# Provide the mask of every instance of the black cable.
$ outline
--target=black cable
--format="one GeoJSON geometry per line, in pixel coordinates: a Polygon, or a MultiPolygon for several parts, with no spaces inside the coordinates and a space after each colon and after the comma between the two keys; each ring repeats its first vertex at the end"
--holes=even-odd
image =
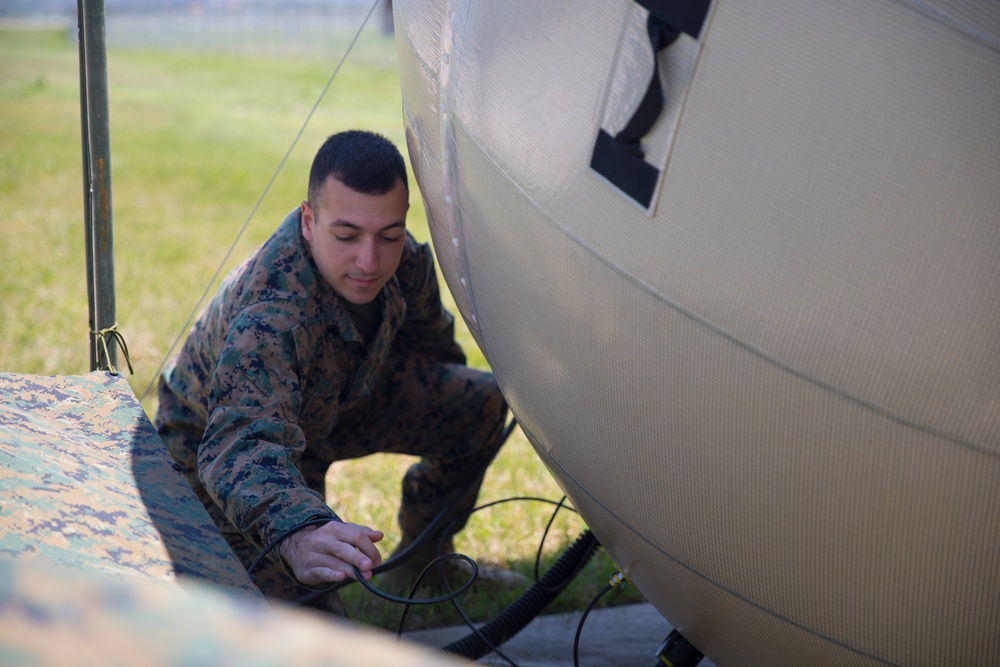
{"type": "MultiPolygon", "coordinates": [[[[514,496],[489,502],[474,508],[454,518],[448,525],[446,530],[456,523],[467,518],[473,514],[482,510],[501,504],[518,501],[526,501],[539,502],[554,505],[558,505],[563,501],[557,501],[547,498],[532,496],[514,496]]],[[[576,509],[563,505],[563,508],[576,513],[576,509]]]]}
{"type": "MultiPolygon", "coordinates": [[[[529,501],[546,503],[556,505],[556,509],[549,521],[544,533],[536,555],[535,568],[535,581],[537,586],[544,588],[539,577],[539,560],[546,536],[560,509],[565,509],[574,513],[579,513],[573,508],[565,505],[566,496],[564,495],[559,502],[545,498],[529,496],[517,496],[498,500],[478,506],[454,519],[449,525],[450,526],[481,510],[497,505],[517,501],[529,501]]],[[[569,579],[575,577],[586,563],[583,561],[577,565],[576,569],[565,576],[569,579]]],[[[555,590],[546,592],[560,593],[564,586],[560,586],[555,590]]],[[[468,621],[466,625],[472,625],[468,621]]]]}
{"type": "MultiPolygon", "coordinates": [[[[363,578],[358,568],[354,567],[355,579],[344,581],[312,594],[321,595],[333,591],[344,585],[358,581],[370,592],[384,599],[405,605],[397,629],[397,637],[401,637],[403,625],[411,605],[424,605],[450,601],[472,630],[470,635],[447,646],[442,650],[477,659],[492,651],[513,666],[518,666],[496,646],[512,637],[531,621],[576,576],[599,546],[598,541],[588,529],[538,581],[506,610],[479,629],[455,600],[474,584],[479,572],[477,564],[470,557],[460,554],[450,554],[439,556],[426,566],[415,581],[407,598],[398,597],[377,589],[363,578]],[[424,599],[412,598],[423,579],[435,564],[451,559],[461,559],[469,563],[473,571],[470,579],[453,592],[444,578],[447,595],[424,599]]],[[[307,527],[341,520],[334,517],[321,517],[302,522],[277,537],[261,551],[247,570],[249,576],[256,582],[253,573],[261,560],[285,539],[296,532],[307,527]]],[[[502,499],[479,506],[452,520],[449,526],[471,514],[493,506],[515,501],[535,501],[556,505],[556,510],[549,522],[550,527],[556,513],[565,506],[565,496],[558,502],[545,498],[522,496],[502,499]]],[[[591,603],[581,620],[574,643],[574,657],[576,661],[579,638],[586,617],[597,602],[612,586],[608,585],[591,603]]],[[[442,510],[418,539],[425,539],[429,529],[438,524],[448,512],[442,510]]],[[[398,558],[373,570],[387,569],[401,562],[405,558],[398,558]]]]}
{"type": "MultiPolygon", "coordinates": [[[[452,606],[461,617],[466,625],[472,631],[470,635],[475,637],[483,645],[489,648],[482,653],[492,652],[504,660],[513,667],[519,667],[516,662],[506,655],[498,646],[499,642],[493,642],[490,637],[483,633],[475,626],[475,622],[468,616],[463,607],[458,603],[457,598],[451,600],[452,606]]],[[[445,651],[449,650],[446,646],[445,651]]]]}
{"type": "MultiPolygon", "coordinates": [[[[517,501],[529,501],[540,502],[557,505],[556,511],[563,507],[576,513],[575,509],[565,506],[565,496],[558,502],[546,498],[525,496],[518,496],[501,499],[478,506],[453,519],[439,539],[439,551],[442,542],[450,527],[456,523],[465,519],[477,512],[501,504],[517,501]]],[[[472,620],[457,601],[457,594],[450,601],[457,612],[471,631],[471,636],[477,636],[481,646],[486,646],[499,657],[508,662],[513,667],[517,667],[516,663],[502,652],[489,638],[483,635],[472,620]]],[[[551,593],[553,597],[565,587],[565,583],[560,587],[557,582],[548,590],[545,585],[536,582],[536,588],[544,593],[551,593]]],[[[566,582],[578,573],[585,563],[585,560],[568,575],[564,578],[566,582]]],[[[403,624],[406,614],[406,609],[403,614],[397,627],[397,636],[401,635],[403,624]]],[[[443,578],[445,589],[450,592],[449,583],[443,578]]],[[[513,426],[513,421],[504,437],[506,438],[513,426]]],[[[551,527],[552,520],[548,523],[551,527]]],[[[518,629],[523,628],[524,623],[518,629]]],[[[483,651],[484,654],[490,651],[483,651]]]]}
{"type": "MultiPolygon", "coordinates": [[[[563,495],[551,517],[542,536],[536,556],[534,570],[536,584],[541,586],[539,572],[540,574],[540,561],[542,552],[547,535],[559,511],[564,508],[577,514],[575,509],[564,505],[567,496],[563,495]]],[[[572,572],[567,574],[568,579],[574,578],[586,564],[586,560],[581,560],[576,568],[572,572]]],[[[559,592],[558,590],[553,592],[559,592]]]]}
{"type": "MultiPolygon", "coordinates": [[[[467,518],[477,512],[501,504],[518,501],[529,501],[546,503],[564,507],[575,513],[575,509],[564,506],[565,497],[559,502],[546,498],[526,496],[520,496],[501,499],[478,506],[454,518],[442,533],[439,539],[439,549],[444,536],[452,525],[467,518]]],[[[500,657],[515,667],[516,663],[508,657],[486,637],[481,636],[479,631],[474,622],[457,602],[457,594],[450,601],[466,625],[470,628],[472,635],[480,635],[479,639],[500,657]]],[[[401,634],[401,630],[405,619],[406,609],[397,628],[397,634],[401,634]]],[[[392,561],[390,567],[395,566],[402,559],[398,558],[392,561]]],[[[444,579],[445,589],[451,593],[448,581],[444,579]]],[[[555,588],[550,592],[559,593],[563,588],[555,588]]],[[[513,421],[504,437],[508,435],[513,426],[513,421]]],[[[340,584],[344,585],[354,582],[346,581],[340,584]]],[[[442,511],[436,520],[447,512],[442,511]]],[[[576,569],[572,576],[580,570],[576,569]]],[[[423,532],[418,540],[424,536],[423,532]]]]}
{"type": "Polygon", "coordinates": [[[536,555],[534,566],[534,577],[536,584],[540,577],[540,561],[545,542],[549,531],[559,511],[564,505],[566,499],[566,495],[563,495],[548,522],[541,538],[536,555]]]}
{"type": "Polygon", "coordinates": [[[401,638],[403,626],[411,604],[428,604],[453,600],[457,596],[465,592],[474,582],[478,576],[478,566],[471,558],[458,554],[448,554],[436,557],[422,570],[414,582],[406,599],[384,594],[366,585],[369,590],[384,599],[396,602],[402,602],[404,606],[397,628],[397,639],[401,638]],[[451,592],[447,595],[421,602],[413,602],[413,597],[418,589],[424,577],[435,565],[449,559],[462,559],[469,563],[473,569],[472,575],[468,582],[453,593],[451,592]]]}
{"type": "Polygon", "coordinates": [[[506,442],[513,430],[517,425],[516,418],[512,418],[502,433],[500,439],[501,445],[506,442]]]}
{"type": "Polygon", "coordinates": [[[456,641],[442,649],[475,660],[489,652],[491,645],[503,642],[514,636],[530,622],[562,590],[573,580],[569,575],[579,571],[581,561],[586,562],[595,552],[599,546],[598,539],[587,529],[564,553],[557,562],[546,573],[538,584],[534,585],[508,608],[494,619],[466,637],[456,641]]]}
{"type": "MultiPolygon", "coordinates": [[[[437,531],[440,525],[454,509],[462,497],[458,495],[445,504],[439,512],[416,538],[394,558],[372,569],[373,575],[390,570],[403,563],[437,531]]],[[[323,590],[316,590],[299,597],[294,603],[306,606],[323,595],[354,583],[353,579],[347,579],[323,590]]],[[[501,446],[505,443],[517,425],[516,419],[512,418],[501,433],[500,440],[501,446]]],[[[450,528],[454,520],[445,527],[450,528]]],[[[464,514],[462,518],[468,516],[471,512],[464,514]]],[[[447,531],[442,531],[443,536],[447,531]]],[[[285,535],[278,539],[284,539],[285,535]]],[[[439,541],[439,552],[441,542],[439,541]]]]}
{"type": "Polygon", "coordinates": [[[377,589],[361,577],[361,573],[355,565],[353,569],[357,577],[357,581],[370,592],[388,601],[404,604],[407,608],[411,605],[427,605],[450,601],[470,588],[478,576],[478,566],[471,558],[463,554],[452,553],[438,556],[427,565],[418,577],[409,594],[406,598],[396,596],[377,589]],[[456,590],[445,595],[432,598],[416,598],[412,597],[424,575],[436,564],[445,560],[457,560],[465,560],[472,568],[472,574],[469,580],[456,590]]]}
{"type": "MultiPolygon", "coordinates": [[[[474,508],[453,519],[449,524],[448,529],[456,523],[465,519],[477,512],[501,504],[518,501],[529,501],[540,502],[557,505],[557,511],[563,504],[565,496],[558,502],[545,498],[526,496],[518,496],[496,500],[474,508]]],[[[467,626],[472,630],[473,634],[477,634],[479,630],[454,598],[452,604],[467,626]]],[[[544,592],[558,594],[566,585],[559,585],[550,591],[545,589],[537,578],[538,570],[536,566],[536,582],[535,587],[539,588],[544,592]]],[[[585,561],[566,577],[567,581],[576,575],[583,566],[585,561]]],[[[444,585],[446,590],[450,590],[446,579],[444,585]]],[[[511,663],[509,659],[498,653],[502,657],[511,663]]],[[[576,509],[566,508],[575,513],[576,509]]],[[[543,542],[545,537],[543,533],[543,542]]],[[[551,525],[551,518],[549,524],[551,525]]]]}
{"type": "MultiPolygon", "coordinates": [[[[574,551],[572,546],[550,570],[555,576],[548,578],[539,578],[539,560],[546,536],[560,509],[567,509],[576,514],[576,509],[565,506],[565,494],[558,502],[545,498],[526,496],[510,497],[490,502],[474,508],[453,519],[448,527],[482,510],[501,504],[517,501],[532,501],[557,505],[541,539],[535,562],[535,584],[510,607],[491,622],[511,633],[502,639],[508,638],[519,631],[533,619],[541,609],[554,599],[583,568],[598,545],[595,537],[594,545],[584,554],[570,556],[571,570],[563,572],[564,567],[557,567],[574,551]]],[[[478,658],[491,651],[515,667],[516,663],[503,653],[493,641],[478,628],[459,603],[456,596],[450,602],[471,632],[467,638],[453,643],[444,649],[469,657],[478,658]],[[466,653],[470,648],[479,654],[466,653]],[[469,642],[473,638],[478,641],[469,642]]],[[[445,589],[450,591],[447,580],[444,580],[445,589]]],[[[582,536],[577,543],[584,541],[582,536]]]]}
{"type": "MultiPolygon", "coordinates": [[[[416,538],[393,559],[372,569],[373,575],[392,569],[406,561],[438,528],[441,523],[446,519],[460,500],[462,495],[458,495],[447,503],[416,538]]],[[[268,544],[254,560],[248,570],[251,580],[256,583],[253,571],[264,557],[290,535],[306,527],[341,519],[330,517],[309,520],[291,528],[268,544]]],[[[307,605],[323,595],[333,592],[360,579],[346,579],[326,588],[312,591],[298,598],[296,604],[307,605]]],[[[512,418],[501,433],[500,438],[501,446],[505,443],[517,425],[516,419],[512,418]]],[[[474,573],[478,574],[478,566],[473,562],[474,573]]],[[[371,592],[382,593],[373,587],[368,587],[371,592]]],[[[459,517],[463,518],[477,510],[475,509],[459,517]]],[[[424,604],[418,601],[411,601],[410,604],[424,604]]],[[[454,519],[445,529],[449,528],[455,523],[454,519]]]]}
{"type": "Polygon", "coordinates": [[[584,612],[581,618],[576,631],[573,646],[574,667],[579,667],[579,642],[584,624],[589,614],[597,604],[602,597],[614,587],[610,584],[606,584],[604,588],[593,598],[584,612]]]}
{"type": "MultiPolygon", "coordinates": [[[[588,529],[542,577],[538,577],[540,556],[549,531],[559,511],[564,508],[576,512],[574,508],[566,507],[564,495],[558,502],[545,498],[526,496],[519,496],[497,500],[474,508],[452,519],[439,535],[438,550],[454,524],[483,509],[513,501],[533,501],[557,505],[543,534],[535,562],[536,583],[512,605],[482,629],[478,628],[457,602],[457,598],[471,588],[478,576],[478,566],[470,557],[460,554],[440,555],[426,566],[414,583],[408,596],[404,598],[385,593],[364,580],[358,568],[354,567],[355,579],[346,579],[322,590],[316,590],[300,598],[297,602],[306,603],[356,581],[360,583],[370,592],[386,600],[404,605],[397,629],[397,637],[401,637],[407,614],[411,605],[424,605],[450,601],[472,631],[467,637],[451,644],[443,649],[461,655],[479,657],[491,651],[515,667],[515,663],[496,646],[521,630],[576,576],[600,544],[588,529]],[[472,568],[472,577],[459,588],[452,591],[446,577],[442,576],[447,594],[433,598],[417,599],[413,597],[424,577],[434,565],[449,559],[466,560],[472,568]]],[[[392,560],[372,569],[373,574],[389,570],[407,560],[414,550],[433,534],[454,508],[460,497],[458,495],[443,508],[413,542],[392,560]]],[[[248,575],[256,582],[253,572],[262,559],[290,535],[306,527],[341,520],[332,516],[307,520],[285,532],[265,547],[248,568],[248,575]]],[[[507,439],[516,425],[513,419],[502,433],[502,442],[507,439]]]]}
{"type": "MultiPolygon", "coordinates": [[[[468,590],[474,582],[478,575],[478,566],[471,558],[462,554],[447,554],[436,558],[425,568],[425,572],[433,565],[445,559],[459,559],[467,561],[472,566],[472,577],[456,591],[449,591],[446,595],[433,598],[413,598],[416,589],[411,591],[410,597],[404,598],[398,597],[377,589],[364,579],[360,571],[356,566],[352,566],[356,579],[348,579],[326,588],[314,591],[301,599],[307,597],[311,600],[318,596],[330,593],[347,584],[356,581],[361,584],[370,592],[388,601],[411,605],[420,605],[435,604],[449,601],[468,590]]],[[[247,572],[252,581],[256,584],[256,579],[253,572],[264,557],[284,540],[298,531],[310,526],[323,524],[341,520],[333,517],[323,517],[305,521],[286,531],[267,545],[248,567],[247,572]]],[[[374,567],[373,573],[379,569],[374,567]]]]}

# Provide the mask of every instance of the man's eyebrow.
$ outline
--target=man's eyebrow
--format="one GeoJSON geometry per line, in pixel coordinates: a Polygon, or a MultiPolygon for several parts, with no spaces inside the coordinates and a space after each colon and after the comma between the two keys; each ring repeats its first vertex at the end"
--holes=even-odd
{"type": "MultiPolygon", "coordinates": [[[[331,226],[338,227],[346,227],[358,231],[362,231],[360,226],[347,220],[339,219],[332,221],[331,226]]],[[[381,232],[396,228],[405,228],[405,221],[399,220],[385,226],[379,230],[381,232]]]]}

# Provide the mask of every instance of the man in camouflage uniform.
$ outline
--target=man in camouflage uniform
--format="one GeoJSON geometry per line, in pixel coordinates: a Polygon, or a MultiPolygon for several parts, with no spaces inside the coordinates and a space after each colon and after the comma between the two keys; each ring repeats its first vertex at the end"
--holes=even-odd
{"type": "MultiPolygon", "coordinates": [[[[403,546],[409,544],[449,502],[458,502],[453,515],[472,507],[486,468],[499,449],[507,407],[491,374],[466,367],[464,354],[455,340],[453,318],[442,306],[430,247],[416,242],[404,227],[409,195],[405,165],[399,151],[384,138],[367,132],[351,131],[330,136],[316,155],[310,175],[308,198],[283,221],[274,234],[247,260],[231,272],[193,326],[181,351],[160,379],[156,426],[162,439],[228,541],[247,568],[260,551],[285,532],[310,519],[336,516],[325,499],[325,475],[332,462],[381,451],[421,456],[405,475],[399,519],[403,546]]],[[[293,532],[255,571],[259,587],[270,597],[295,600],[313,586],[342,581],[357,567],[366,579],[382,559],[375,545],[384,534],[367,526],[338,521],[293,532]]],[[[409,576],[431,558],[438,539],[413,557],[409,576]]],[[[335,496],[330,502],[346,513],[335,496]]]]}

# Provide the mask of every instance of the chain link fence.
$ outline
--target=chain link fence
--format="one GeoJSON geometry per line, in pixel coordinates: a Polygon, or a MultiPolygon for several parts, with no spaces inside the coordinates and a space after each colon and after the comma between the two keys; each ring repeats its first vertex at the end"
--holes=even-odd
{"type": "MultiPolygon", "coordinates": [[[[106,0],[105,11],[106,41],[108,48],[229,53],[265,57],[294,57],[339,58],[353,39],[375,0],[106,0]]],[[[11,27],[62,27],[75,44],[77,28],[76,3],[54,0],[27,9],[17,6],[18,0],[0,0],[0,22],[11,27]]],[[[377,5],[353,49],[351,59],[386,66],[395,66],[395,46],[392,36],[391,0],[377,0],[377,5]]]]}

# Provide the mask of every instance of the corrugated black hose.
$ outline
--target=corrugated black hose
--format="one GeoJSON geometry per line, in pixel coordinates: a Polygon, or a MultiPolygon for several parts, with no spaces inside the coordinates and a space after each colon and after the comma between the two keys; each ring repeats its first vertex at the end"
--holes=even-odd
{"type": "Polygon", "coordinates": [[[487,654],[519,632],[539,614],[573,579],[600,546],[597,539],[589,529],[584,531],[549,570],[530,588],[508,608],[491,621],[465,637],[446,646],[442,650],[476,660],[487,654]]]}

